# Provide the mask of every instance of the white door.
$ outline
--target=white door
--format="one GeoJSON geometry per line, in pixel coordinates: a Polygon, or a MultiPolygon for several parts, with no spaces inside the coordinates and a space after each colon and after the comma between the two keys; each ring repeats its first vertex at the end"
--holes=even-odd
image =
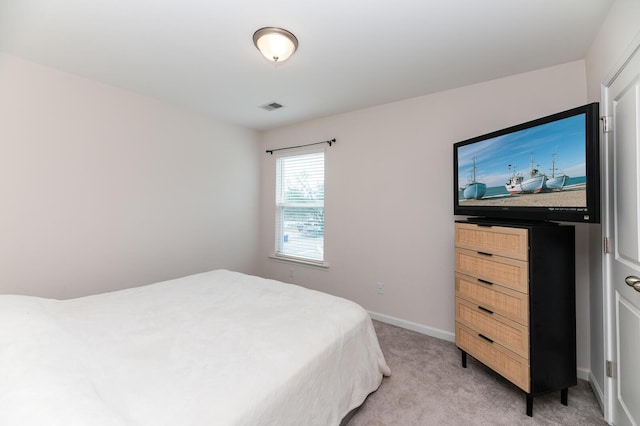
{"type": "Polygon", "coordinates": [[[640,52],[637,48],[635,52],[605,89],[606,114],[612,118],[612,130],[607,136],[610,169],[607,178],[608,205],[609,209],[607,228],[613,250],[607,257],[608,299],[607,303],[609,327],[608,351],[613,361],[613,377],[609,380],[607,388],[610,419],[615,425],[640,425],[640,52]]]}

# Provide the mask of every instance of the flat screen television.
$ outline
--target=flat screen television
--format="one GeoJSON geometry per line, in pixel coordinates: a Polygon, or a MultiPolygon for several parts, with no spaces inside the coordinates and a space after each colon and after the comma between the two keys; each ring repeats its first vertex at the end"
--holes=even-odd
{"type": "Polygon", "coordinates": [[[456,143],[453,147],[454,175],[454,214],[483,218],[507,220],[600,223],[599,112],[599,103],[592,103],[456,143]]]}

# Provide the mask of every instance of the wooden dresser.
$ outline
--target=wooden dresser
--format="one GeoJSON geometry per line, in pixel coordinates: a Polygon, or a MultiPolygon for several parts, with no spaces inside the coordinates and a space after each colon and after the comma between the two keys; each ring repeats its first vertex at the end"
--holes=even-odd
{"type": "Polygon", "coordinates": [[[466,367],[467,353],[511,382],[526,393],[526,414],[532,417],[533,397],[559,389],[563,405],[567,405],[568,387],[576,385],[575,244],[574,227],[547,223],[530,224],[483,221],[476,223],[461,221],[455,223],[455,271],[456,345],[462,352],[462,366],[466,367]]]}

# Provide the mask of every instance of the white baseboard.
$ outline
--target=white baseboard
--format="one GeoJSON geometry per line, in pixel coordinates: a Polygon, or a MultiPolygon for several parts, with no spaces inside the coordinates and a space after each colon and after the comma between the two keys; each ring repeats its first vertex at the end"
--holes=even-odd
{"type": "Polygon", "coordinates": [[[403,328],[451,342],[455,342],[455,334],[453,333],[426,326],[420,324],[375,312],[369,311],[371,318],[375,320],[403,328]]]}
{"type": "Polygon", "coordinates": [[[589,376],[588,380],[594,393],[594,394],[602,412],[604,413],[604,393],[591,371],[590,370],[588,376],[589,376]]]}
{"type": "Polygon", "coordinates": [[[591,371],[587,369],[580,367],[578,367],[577,370],[577,376],[578,378],[586,381],[590,381],[590,377],[591,371]]]}
{"type": "MultiPolygon", "coordinates": [[[[409,321],[379,313],[368,311],[372,319],[410,330],[433,337],[452,342],[455,342],[455,334],[453,333],[430,327],[409,321]]],[[[577,377],[580,379],[591,382],[595,382],[591,377],[591,371],[587,369],[578,367],[577,370],[577,377]]],[[[602,394],[598,396],[600,399],[600,405],[602,408],[602,394]]]]}

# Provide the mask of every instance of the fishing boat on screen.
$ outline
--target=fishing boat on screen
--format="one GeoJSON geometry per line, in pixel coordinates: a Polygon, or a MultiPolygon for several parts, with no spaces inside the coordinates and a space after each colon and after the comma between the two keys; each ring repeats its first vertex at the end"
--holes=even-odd
{"type": "MultiPolygon", "coordinates": [[[[513,171],[509,179],[505,185],[506,190],[511,194],[532,193],[539,193],[544,189],[547,180],[547,176],[534,167],[533,153],[531,153],[530,162],[530,167],[528,175],[526,176],[519,172],[517,172],[515,166],[513,167],[513,171]]],[[[512,167],[513,166],[508,165],[510,172],[512,167]]]]}
{"type": "Polygon", "coordinates": [[[545,189],[552,190],[559,190],[563,188],[566,184],[569,178],[570,177],[564,174],[565,173],[560,172],[560,174],[556,175],[556,171],[561,171],[555,165],[555,158],[556,154],[554,152],[552,155],[552,159],[551,176],[547,177],[545,184],[545,189]]]}
{"type": "Polygon", "coordinates": [[[486,184],[476,181],[476,157],[473,157],[473,165],[471,173],[471,177],[469,182],[463,190],[463,197],[466,199],[474,199],[478,200],[482,198],[485,194],[486,190],[486,184]]]}

